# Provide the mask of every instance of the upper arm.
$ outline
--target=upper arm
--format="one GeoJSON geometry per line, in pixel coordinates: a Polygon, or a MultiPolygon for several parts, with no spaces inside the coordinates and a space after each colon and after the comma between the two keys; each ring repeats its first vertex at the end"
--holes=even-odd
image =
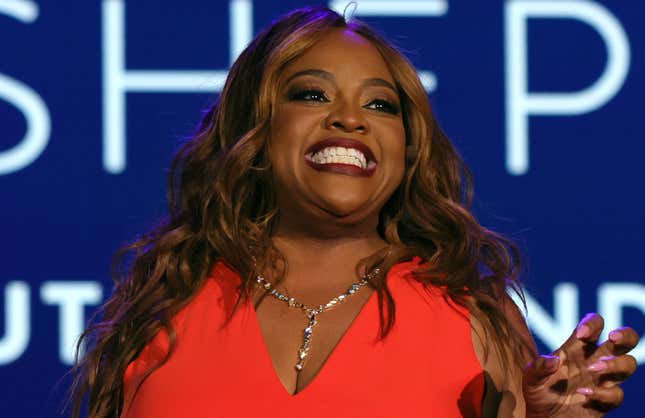
{"type": "MultiPolygon", "coordinates": [[[[483,403],[483,417],[525,417],[525,406],[522,389],[522,369],[514,363],[508,364],[503,360],[505,356],[500,353],[497,347],[489,338],[485,338],[486,334],[483,324],[473,315],[471,315],[472,335],[473,346],[486,377],[487,386],[483,403]],[[498,404],[491,402],[491,399],[499,400],[498,404]]],[[[506,296],[501,302],[500,307],[504,315],[509,321],[514,329],[527,343],[527,347],[523,349],[523,363],[528,363],[536,351],[535,344],[520,310],[510,297],[506,296]]],[[[504,347],[509,350],[506,357],[510,356],[510,347],[504,347]]]]}
{"type": "Polygon", "coordinates": [[[524,363],[531,361],[537,354],[537,347],[532,335],[528,327],[525,319],[519,308],[511,298],[506,294],[505,294],[501,304],[502,311],[511,324],[520,335],[521,338],[527,343],[528,347],[523,347],[524,363]]]}

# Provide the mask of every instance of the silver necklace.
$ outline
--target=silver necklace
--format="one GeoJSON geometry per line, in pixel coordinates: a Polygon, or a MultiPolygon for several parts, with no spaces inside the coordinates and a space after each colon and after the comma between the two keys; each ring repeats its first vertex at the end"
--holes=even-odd
{"type": "Polygon", "coordinates": [[[268,293],[271,296],[281,301],[286,302],[289,307],[302,310],[309,320],[308,325],[304,328],[303,335],[303,341],[298,351],[298,356],[295,368],[298,372],[302,370],[310,349],[313,332],[314,328],[317,324],[317,317],[318,315],[331,309],[336,306],[350,296],[357,292],[360,288],[364,286],[380,272],[380,268],[376,268],[366,275],[359,281],[353,284],[343,293],[333,298],[326,303],[316,307],[312,307],[299,302],[295,298],[287,296],[275,289],[272,284],[265,279],[262,275],[258,275],[256,280],[258,285],[262,286],[268,293]]]}

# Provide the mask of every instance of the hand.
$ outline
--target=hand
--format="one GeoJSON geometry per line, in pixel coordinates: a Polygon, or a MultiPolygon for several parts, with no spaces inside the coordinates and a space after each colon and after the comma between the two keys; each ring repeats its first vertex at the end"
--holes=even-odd
{"type": "Polygon", "coordinates": [[[586,315],[566,342],[550,356],[539,356],[524,369],[523,382],[523,391],[526,404],[527,418],[558,417],[599,417],[622,403],[624,395],[619,384],[633,374],[638,364],[634,357],[626,354],[637,345],[639,337],[633,329],[625,327],[614,330],[609,334],[609,339],[597,346],[598,339],[603,329],[604,321],[600,315],[592,313],[586,315]]]}

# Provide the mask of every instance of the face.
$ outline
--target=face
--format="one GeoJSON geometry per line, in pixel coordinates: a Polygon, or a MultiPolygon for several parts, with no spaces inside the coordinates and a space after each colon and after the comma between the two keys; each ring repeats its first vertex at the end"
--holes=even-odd
{"type": "Polygon", "coordinates": [[[405,132],[395,83],[382,56],[369,41],[350,31],[339,29],[326,35],[304,54],[288,65],[280,77],[277,100],[272,120],[269,153],[277,188],[278,203],[284,222],[329,222],[339,224],[370,224],[375,231],[380,210],[402,180],[405,166],[405,132]]]}

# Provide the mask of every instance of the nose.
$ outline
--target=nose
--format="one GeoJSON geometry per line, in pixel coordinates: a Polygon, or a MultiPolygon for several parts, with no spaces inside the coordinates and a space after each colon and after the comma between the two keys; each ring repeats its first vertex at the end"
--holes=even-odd
{"type": "Polygon", "coordinates": [[[356,132],[361,133],[366,133],[368,130],[368,124],[365,118],[361,106],[347,102],[341,102],[332,108],[325,121],[325,128],[332,130],[339,130],[343,132],[350,133],[356,132]]]}

